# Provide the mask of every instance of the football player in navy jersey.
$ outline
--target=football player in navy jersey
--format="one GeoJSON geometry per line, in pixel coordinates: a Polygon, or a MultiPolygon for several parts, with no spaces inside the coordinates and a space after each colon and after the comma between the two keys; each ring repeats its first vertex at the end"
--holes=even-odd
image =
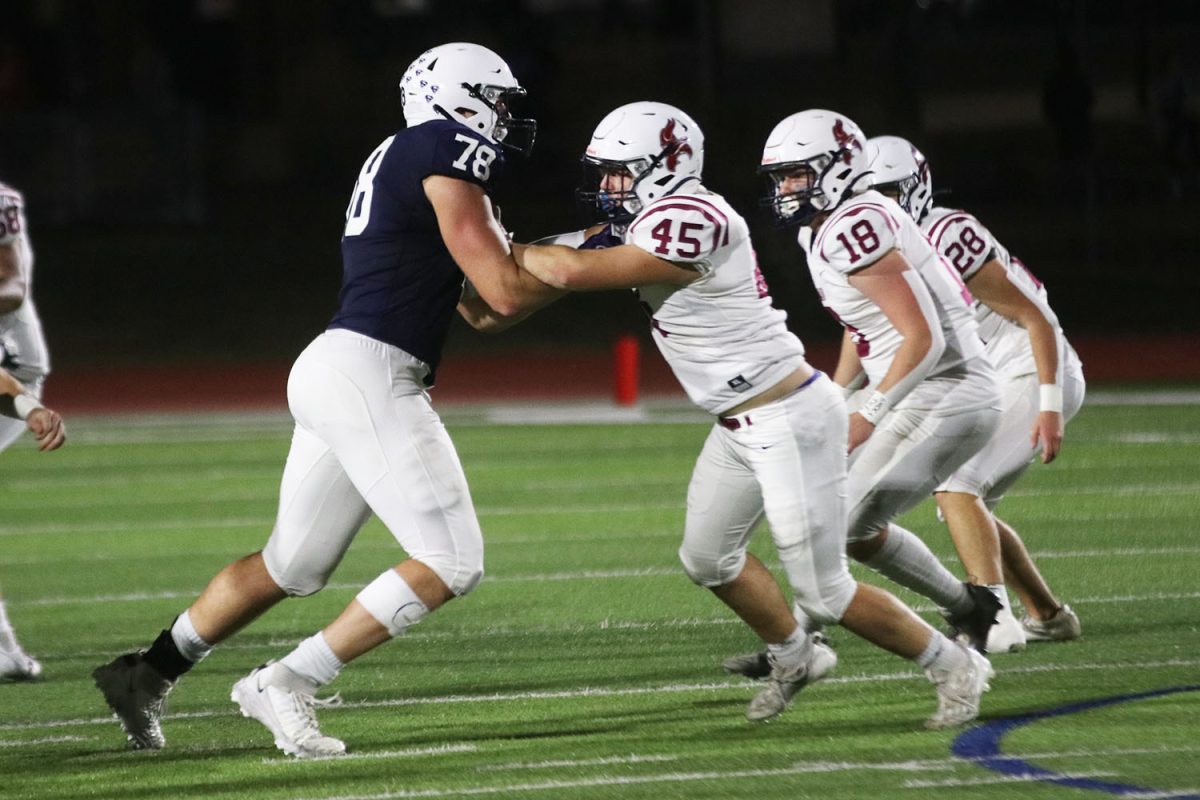
{"type": "Polygon", "coordinates": [[[535,122],[512,117],[507,104],[523,92],[506,63],[492,51],[474,44],[451,43],[428,50],[409,66],[401,81],[406,128],[385,139],[364,162],[350,200],[342,242],[344,272],[338,311],[328,326],[295,361],[288,383],[288,400],[296,425],[282,480],[276,525],[264,549],[227,566],[148,649],[124,655],[94,671],[95,680],[135,748],[163,748],[161,721],[164,699],[179,677],[220,643],[285,597],[310,595],[323,587],[361,526],[373,512],[385,523],[409,557],[368,584],[334,621],[282,658],[257,668],[234,685],[232,696],[244,715],[265,724],[280,749],[301,758],[343,754],[344,743],[318,730],[315,691],[332,681],[345,664],[402,632],[451,599],[476,587],[484,571],[482,534],[457,454],[428,397],[455,308],[477,329],[499,330],[562,294],[518,268],[488,193],[510,150],[529,150],[535,122]]]}

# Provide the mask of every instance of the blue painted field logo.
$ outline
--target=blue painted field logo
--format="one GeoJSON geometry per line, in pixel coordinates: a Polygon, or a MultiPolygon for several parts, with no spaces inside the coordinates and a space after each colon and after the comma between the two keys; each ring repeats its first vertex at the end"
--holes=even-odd
{"type": "Polygon", "coordinates": [[[954,755],[1010,777],[1044,782],[1080,789],[1098,791],[1119,796],[1150,796],[1175,800],[1200,800],[1200,795],[1185,790],[1177,793],[1132,785],[1058,773],[1028,762],[1019,757],[1003,755],[1000,744],[1005,735],[1018,728],[1048,719],[1129,702],[1200,690],[1200,685],[1186,685],[1081,702],[1031,714],[994,720],[963,732],[953,742],[952,751],[954,755]]]}

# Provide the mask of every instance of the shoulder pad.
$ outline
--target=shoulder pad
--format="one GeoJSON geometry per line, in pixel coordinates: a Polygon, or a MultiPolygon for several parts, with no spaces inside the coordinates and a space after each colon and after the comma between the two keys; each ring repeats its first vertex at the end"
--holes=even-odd
{"type": "Polygon", "coordinates": [[[466,127],[453,123],[441,125],[427,123],[436,137],[433,147],[432,161],[429,173],[465,180],[488,188],[504,168],[504,156],[501,147],[466,127]]]}
{"type": "Polygon", "coordinates": [[[815,238],[812,246],[819,257],[837,271],[846,274],[854,273],[871,265],[897,246],[899,223],[885,205],[869,202],[859,202],[842,211],[837,212],[824,223],[815,238]]]}
{"type": "Polygon", "coordinates": [[[671,195],[653,203],[641,211],[628,228],[626,242],[637,246],[656,256],[666,260],[693,263],[702,261],[720,248],[729,245],[731,238],[731,222],[725,211],[710,201],[690,195],[671,195]]]}

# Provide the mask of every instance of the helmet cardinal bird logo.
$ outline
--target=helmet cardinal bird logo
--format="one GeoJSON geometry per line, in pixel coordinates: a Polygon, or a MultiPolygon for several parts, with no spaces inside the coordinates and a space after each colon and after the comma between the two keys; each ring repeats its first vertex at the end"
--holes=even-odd
{"type": "Polygon", "coordinates": [[[840,149],[844,151],[842,155],[843,162],[847,164],[851,163],[851,157],[850,148],[852,147],[862,151],[863,146],[858,137],[853,134],[846,131],[842,120],[838,119],[833,126],[832,133],[840,149]]]}
{"type": "Polygon", "coordinates": [[[678,122],[674,119],[670,119],[660,132],[660,143],[664,151],[668,170],[675,171],[680,155],[686,155],[690,157],[694,155],[691,146],[686,143],[686,139],[680,139],[675,134],[675,127],[678,122]]]}

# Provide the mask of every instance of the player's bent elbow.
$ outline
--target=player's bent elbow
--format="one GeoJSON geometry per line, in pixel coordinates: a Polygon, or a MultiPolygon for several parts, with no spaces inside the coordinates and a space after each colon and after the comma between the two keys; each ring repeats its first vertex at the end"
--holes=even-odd
{"type": "Polygon", "coordinates": [[[526,311],[526,305],[518,296],[506,296],[489,304],[499,319],[488,320],[493,325],[502,325],[507,321],[511,321],[521,316],[526,311]]]}

